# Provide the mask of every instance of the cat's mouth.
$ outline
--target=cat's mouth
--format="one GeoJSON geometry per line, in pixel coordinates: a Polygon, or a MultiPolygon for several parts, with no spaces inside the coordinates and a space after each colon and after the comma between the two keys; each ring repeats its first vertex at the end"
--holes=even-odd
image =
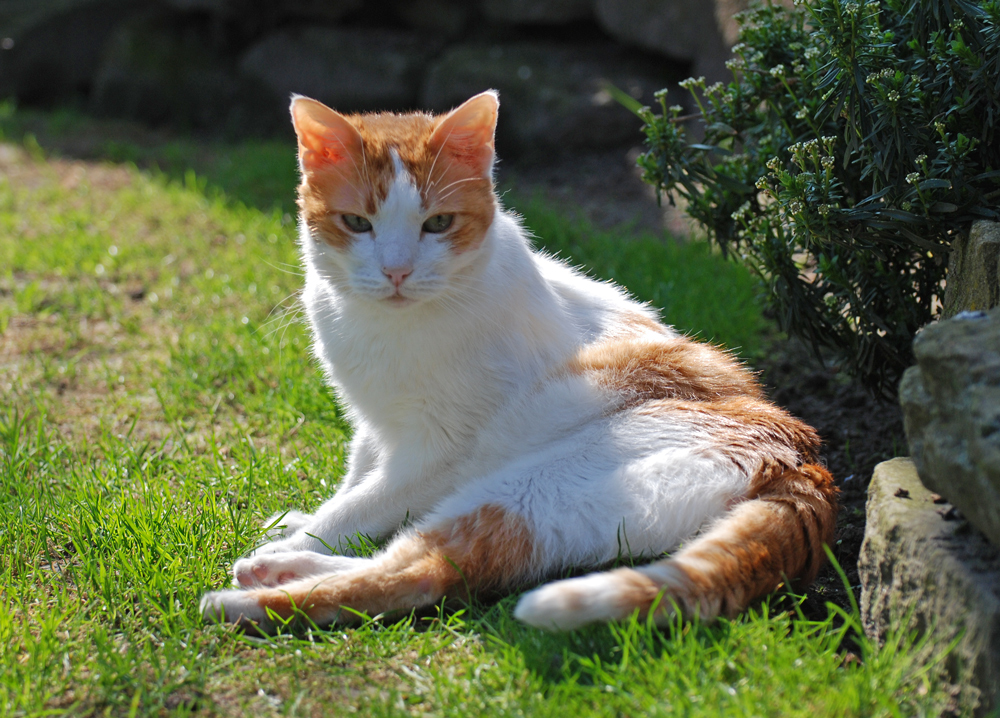
{"type": "Polygon", "coordinates": [[[385,298],[384,301],[397,306],[407,306],[416,302],[416,300],[402,295],[397,292],[397,293],[385,298]]]}

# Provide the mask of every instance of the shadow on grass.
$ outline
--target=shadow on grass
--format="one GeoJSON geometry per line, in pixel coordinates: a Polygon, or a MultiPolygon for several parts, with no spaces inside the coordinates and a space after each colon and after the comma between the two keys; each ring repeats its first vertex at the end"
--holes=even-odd
{"type": "Polygon", "coordinates": [[[11,101],[0,103],[0,140],[16,143],[47,156],[118,163],[130,163],[171,180],[212,193],[221,191],[230,199],[267,212],[295,213],[295,188],[298,182],[295,139],[289,126],[287,139],[259,140],[231,143],[215,138],[184,137],[153,129],[130,121],[97,119],[73,110],[46,112],[17,109],[11,101]]]}

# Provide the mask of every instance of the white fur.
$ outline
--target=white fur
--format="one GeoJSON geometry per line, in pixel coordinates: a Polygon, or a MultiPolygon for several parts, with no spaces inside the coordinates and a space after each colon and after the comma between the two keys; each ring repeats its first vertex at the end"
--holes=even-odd
{"type": "Polygon", "coordinates": [[[270,621],[266,609],[262,608],[249,592],[230,590],[206,593],[201,599],[199,609],[202,616],[207,620],[218,622],[241,623],[247,624],[255,623],[265,630],[270,627],[270,621]]]}
{"type": "Polygon", "coordinates": [[[550,630],[572,630],[587,624],[600,621],[619,620],[627,618],[634,609],[621,600],[623,592],[619,575],[613,572],[604,572],[550,583],[525,594],[514,609],[515,618],[534,627],[550,630]]]}
{"type": "MultiPolygon", "coordinates": [[[[623,314],[655,316],[612,285],[591,280],[562,262],[534,251],[516,218],[499,210],[480,247],[456,254],[443,236],[420,234],[426,213],[411,179],[397,161],[395,181],[368,234],[358,235],[349,249],[337,249],[300,229],[306,276],[304,302],[315,338],[315,352],[356,426],[345,477],[337,493],[311,517],[299,513],[284,537],[263,546],[236,568],[250,586],[256,568],[269,580],[297,563],[268,554],[327,551],[314,535],[342,551],[356,533],[389,538],[407,517],[419,529],[442,527],[486,504],[498,505],[523,518],[533,535],[537,576],[550,576],[572,566],[599,565],[626,553],[654,556],[672,549],[746,493],[749,478],[713,450],[709,438],[683,420],[608,410],[615,398],[591,379],[559,370],[584,346],[619,331],[623,314]],[[409,303],[388,300],[396,291],[381,267],[395,262],[413,267],[398,291],[409,303]]],[[[535,625],[570,626],[551,616],[560,596],[542,588],[519,605],[517,616],[535,625]]],[[[594,593],[587,617],[615,617],[611,599],[601,601],[611,579],[590,576],[572,585],[594,593]]],[[[322,561],[301,560],[299,577],[322,569],[322,561]]],[[[237,600],[228,613],[246,609],[237,600]]],[[[213,598],[207,610],[218,610],[213,598]]]]}

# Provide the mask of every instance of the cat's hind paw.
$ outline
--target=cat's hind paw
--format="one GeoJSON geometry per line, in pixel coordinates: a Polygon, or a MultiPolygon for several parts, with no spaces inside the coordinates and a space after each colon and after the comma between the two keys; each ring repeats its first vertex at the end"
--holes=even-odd
{"type": "Polygon", "coordinates": [[[259,554],[239,560],[233,566],[234,585],[244,588],[259,587],[274,587],[310,576],[334,574],[362,567],[370,563],[370,559],[340,556],[331,556],[309,551],[290,551],[286,552],[259,554]]]}
{"type": "Polygon", "coordinates": [[[648,607],[658,594],[658,587],[649,579],[635,571],[624,569],[610,572],[590,574],[582,577],[558,581],[544,585],[523,595],[514,610],[514,617],[527,624],[541,629],[561,631],[572,630],[590,623],[625,619],[634,612],[648,607]]]}

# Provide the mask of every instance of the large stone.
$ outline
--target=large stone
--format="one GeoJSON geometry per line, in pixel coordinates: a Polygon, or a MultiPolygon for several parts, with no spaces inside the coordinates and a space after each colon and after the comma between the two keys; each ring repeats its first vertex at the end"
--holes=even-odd
{"type": "MultiPolygon", "coordinates": [[[[739,26],[735,18],[736,14],[747,10],[751,4],[750,0],[596,0],[595,9],[597,20],[604,30],[622,42],[671,57],[689,61],[695,76],[704,76],[711,82],[732,80],[732,74],[724,65],[731,56],[731,48],[738,40],[739,26]]],[[[794,0],[774,0],[774,4],[791,7],[794,0]]]]}
{"type": "Polygon", "coordinates": [[[941,656],[957,637],[957,645],[943,658],[948,680],[955,683],[958,715],[984,715],[1000,703],[1000,552],[964,520],[954,516],[954,507],[934,502],[936,498],[920,481],[912,461],[902,457],[877,465],[868,492],[866,531],[859,561],[862,620],[867,634],[883,642],[889,636],[914,631],[928,639],[915,658],[924,662],[941,656]]]}
{"type": "Polygon", "coordinates": [[[130,118],[153,124],[168,123],[176,127],[211,131],[229,135],[268,134],[287,123],[287,115],[280,103],[275,102],[259,84],[237,74],[224,55],[213,49],[211,40],[199,24],[187,22],[183,16],[162,12],[152,12],[120,25],[109,42],[102,65],[96,75],[90,101],[90,109],[98,115],[130,118]]]}
{"type": "Polygon", "coordinates": [[[293,92],[306,95],[343,111],[400,110],[413,109],[417,103],[421,77],[429,59],[440,47],[421,34],[390,30],[359,28],[347,29],[304,26],[283,29],[269,35],[249,49],[240,60],[240,68],[245,74],[257,78],[286,102],[293,92]]]}
{"type": "Polygon", "coordinates": [[[175,10],[205,12],[228,19],[246,18],[251,15],[258,19],[263,26],[273,26],[274,22],[291,18],[301,18],[324,21],[335,21],[362,6],[365,0],[283,0],[279,2],[262,3],[258,0],[160,0],[175,10]]]}
{"type": "Polygon", "coordinates": [[[952,241],[949,260],[948,277],[943,312],[943,316],[947,318],[966,310],[983,310],[992,308],[1000,304],[1000,223],[982,220],[973,223],[969,234],[961,233],[952,241]]]}
{"type": "Polygon", "coordinates": [[[404,23],[432,37],[449,39],[460,36],[464,31],[472,15],[473,6],[464,0],[402,0],[395,5],[396,14],[404,23]]]}
{"type": "Polygon", "coordinates": [[[909,446],[921,478],[928,487],[949,499],[996,545],[1000,547],[1000,307],[989,312],[967,312],[925,327],[916,337],[913,346],[918,365],[907,370],[900,385],[900,398],[909,446]]]}
{"type": "Polygon", "coordinates": [[[716,15],[715,2],[700,0],[596,0],[595,11],[599,23],[609,34],[625,43],[692,63],[693,74],[705,76],[709,81],[726,81],[733,77],[725,67],[725,61],[731,56],[730,47],[724,40],[716,15]]]}
{"type": "Polygon", "coordinates": [[[26,103],[49,105],[85,97],[89,92],[107,40],[118,24],[140,5],[140,0],[23,0],[0,3],[0,97],[14,96],[26,103]]]}
{"type": "Polygon", "coordinates": [[[663,87],[672,79],[669,67],[645,58],[637,58],[610,44],[598,44],[562,46],[531,42],[500,45],[468,45],[451,48],[431,66],[422,95],[422,106],[441,112],[455,106],[474,94],[492,88],[499,89],[502,109],[498,127],[498,145],[502,155],[540,149],[604,148],[641,140],[641,121],[613,99],[606,89],[609,82],[643,102],[652,103],[652,93],[663,87]]]}
{"type": "Polygon", "coordinates": [[[589,18],[593,12],[593,0],[480,0],[480,7],[484,15],[490,20],[515,24],[559,24],[589,18]]]}

